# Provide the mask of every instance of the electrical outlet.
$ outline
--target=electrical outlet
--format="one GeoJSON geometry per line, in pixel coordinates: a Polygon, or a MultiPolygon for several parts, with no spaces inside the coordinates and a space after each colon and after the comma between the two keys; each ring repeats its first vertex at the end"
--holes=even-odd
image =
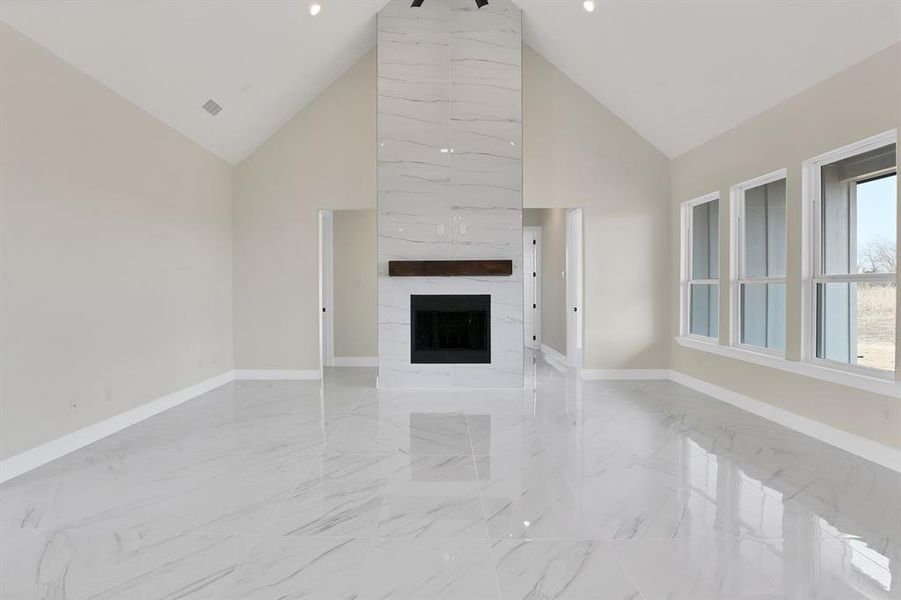
{"type": "Polygon", "coordinates": [[[110,384],[108,384],[104,386],[104,401],[108,404],[112,402],[112,388],[110,384]]]}
{"type": "Polygon", "coordinates": [[[73,397],[74,398],[70,398],[69,403],[70,414],[74,415],[75,414],[77,413],[78,409],[78,404],[77,399],[73,397]]]}
{"type": "Polygon", "coordinates": [[[882,410],[882,421],[883,423],[887,423],[889,422],[891,417],[891,413],[890,409],[886,408],[882,410]]]}

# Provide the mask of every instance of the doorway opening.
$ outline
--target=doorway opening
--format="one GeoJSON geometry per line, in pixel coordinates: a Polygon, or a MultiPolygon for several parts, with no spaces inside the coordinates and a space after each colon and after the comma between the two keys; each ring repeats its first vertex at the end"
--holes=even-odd
{"type": "Polygon", "coordinates": [[[582,249],[583,245],[582,208],[530,208],[524,210],[523,245],[523,290],[524,316],[523,343],[525,347],[540,355],[552,366],[562,371],[581,368],[582,357],[583,281],[582,249]]]}
{"type": "Polygon", "coordinates": [[[372,209],[319,210],[319,317],[320,367],[377,367],[377,254],[376,211],[372,209]]]}

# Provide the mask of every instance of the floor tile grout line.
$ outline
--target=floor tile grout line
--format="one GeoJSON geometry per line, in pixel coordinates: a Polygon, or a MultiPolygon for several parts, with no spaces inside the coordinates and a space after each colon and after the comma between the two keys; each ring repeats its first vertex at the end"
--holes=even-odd
{"type": "MultiPolygon", "coordinates": [[[[242,567],[247,564],[256,549],[266,542],[267,537],[261,535],[255,538],[255,542],[248,545],[248,547],[241,557],[236,563],[232,572],[225,578],[220,586],[220,593],[216,594],[216,598],[222,599],[227,593],[226,585],[237,577],[242,567]]],[[[299,476],[295,484],[290,489],[285,492],[286,496],[274,506],[270,509],[268,517],[261,519],[260,530],[264,532],[268,529],[269,525],[274,522],[282,506],[301,483],[301,476],[299,476]]],[[[290,417],[297,415],[300,409],[300,405],[298,403],[288,415],[290,417]]],[[[248,449],[241,457],[242,460],[247,458],[254,452],[248,449]]],[[[276,430],[287,429],[290,427],[290,423],[285,422],[276,430]]],[[[240,534],[233,534],[244,539],[248,537],[240,534]]],[[[237,458],[235,463],[240,465],[237,458]]],[[[308,469],[313,470],[311,465],[308,469]]],[[[320,394],[322,389],[320,385],[320,394]]]]}
{"type": "Polygon", "coordinates": [[[363,567],[358,581],[357,590],[357,596],[361,595],[372,563],[374,552],[376,536],[378,532],[379,524],[386,499],[390,477],[385,480],[381,496],[379,507],[375,514],[375,524],[373,534],[369,540],[369,547],[363,567]]]}
{"type": "Polygon", "coordinates": [[[606,546],[623,573],[633,586],[639,595],[639,600],[644,600],[647,598],[627,568],[626,568],[621,559],[616,552],[611,541],[604,541],[606,546]]]}
{"type": "MultiPolygon", "coordinates": [[[[354,403],[350,410],[346,411],[341,417],[340,422],[330,436],[327,433],[322,448],[322,454],[324,455],[327,451],[331,441],[346,424],[348,416],[356,412],[361,399],[357,399],[354,403]]],[[[321,393],[323,394],[323,399],[325,394],[324,379],[323,384],[320,388],[321,393]]],[[[365,388],[361,388],[361,396],[365,394],[365,388]]]]}
{"type": "MultiPolygon", "coordinates": [[[[362,594],[364,585],[370,569],[375,545],[375,538],[372,537],[368,539],[369,544],[364,561],[364,563],[358,578],[356,593],[356,597],[360,597],[362,594]]],[[[366,538],[358,538],[362,540],[366,538]]]]}
{"type": "Polygon", "coordinates": [[[464,412],[464,420],[470,442],[470,447],[472,454],[473,467],[475,472],[477,486],[482,514],[482,518],[485,525],[488,536],[486,543],[488,555],[489,567],[493,573],[496,591],[498,600],[503,600],[503,596],[500,584],[498,571],[495,563],[491,538],[490,526],[485,506],[483,490],[479,482],[481,482],[472,433],[469,421],[464,412]]]}
{"type": "MultiPolygon", "coordinates": [[[[262,533],[257,539],[255,543],[251,544],[240,560],[236,564],[233,571],[224,581],[220,587],[225,591],[226,582],[233,580],[238,575],[240,568],[247,564],[255,549],[265,543],[267,539],[275,539],[287,537],[283,535],[278,535],[268,536],[262,533]]],[[[271,509],[269,518],[264,520],[261,524],[261,530],[265,532],[269,530],[269,526],[275,523],[284,505],[303,482],[304,475],[298,475],[295,485],[285,492],[285,497],[271,509]]],[[[312,463],[304,474],[308,475],[314,471],[316,466],[312,463]]],[[[294,410],[290,413],[290,416],[296,415],[301,408],[297,405],[294,410]]],[[[341,418],[342,420],[338,427],[339,429],[344,423],[345,414],[341,418]]],[[[321,385],[319,389],[320,394],[324,393],[324,387],[321,385]]],[[[216,594],[219,599],[223,598],[223,594],[216,594]]],[[[248,451],[244,456],[249,456],[252,451],[248,451]]],[[[290,424],[286,424],[282,426],[287,429],[290,424]]],[[[370,552],[372,545],[372,540],[370,540],[370,552]]],[[[358,586],[362,584],[362,578],[358,586]]],[[[359,402],[358,400],[354,406],[359,402]]]]}

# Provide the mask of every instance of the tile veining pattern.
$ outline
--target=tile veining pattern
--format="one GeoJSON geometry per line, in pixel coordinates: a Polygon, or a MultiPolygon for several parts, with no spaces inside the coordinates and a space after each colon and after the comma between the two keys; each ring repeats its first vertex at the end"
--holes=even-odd
{"type": "Polygon", "coordinates": [[[509,0],[494,0],[479,11],[472,0],[446,0],[425,2],[421,8],[411,9],[409,0],[391,0],[378,15],[378,131],[379,353],[380,385],[384,387],[520,387],[522,383],[522,128],[521,11],[509,0]],[[491,365],[415,365],[410,362],[410,294],[491,294],[491,365]],[[388,278],[388,260],[513,259],[512,277],[388,278]]]}
{"type": "Polygon", "coordinates": [[[330,369],[322,389],[317,382],[241,382],[230,384],[3,485],[0,489],[0,599],[16,599],[213,599],[412,600],[637,599],[898,599],[901,594],[901,476],[668,382],[578,382],[529,359],[530,383],[525,390],[375,390],[372,369],[330,369]]]}

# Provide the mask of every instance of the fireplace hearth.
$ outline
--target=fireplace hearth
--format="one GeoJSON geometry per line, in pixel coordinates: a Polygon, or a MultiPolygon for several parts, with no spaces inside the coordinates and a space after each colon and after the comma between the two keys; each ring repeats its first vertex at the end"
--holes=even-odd
{"type": "Polygon", "coordinates": [[[490,340],[490,295],[411,295],[411,363],[444,364],[491,363],[490,340]]]}

